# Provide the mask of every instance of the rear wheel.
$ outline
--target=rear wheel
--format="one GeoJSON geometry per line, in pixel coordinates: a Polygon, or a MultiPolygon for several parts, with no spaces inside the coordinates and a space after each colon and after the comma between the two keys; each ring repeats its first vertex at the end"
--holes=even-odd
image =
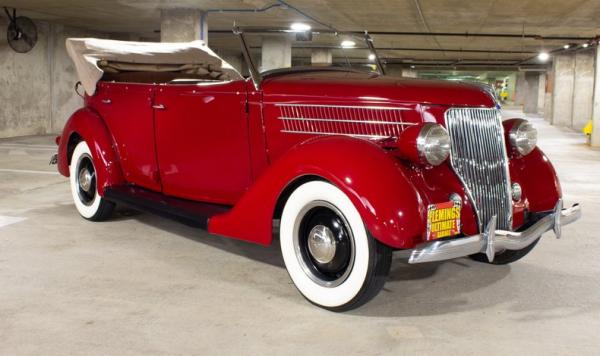
{"type": "Polygon", "coordinates": [[[316,305],[334,311],[341,311],[356,308],[376,296],[383,286],[390,269],[392,253],[390,248],[378,242],[369,235],[358,212],[348,197],[334,185],[321,181],[312,181],[302,185],[293,192],[287,201],[282,214],[280,229],[280,241],[283,258],[290,277],[303,296],[316,305]]]}
{"type": "Polygon", "coordinates": [[[70,171],[70,182],[73,199],[76,207],[81,216],[89,220],[96,221],[100,221],[108,219],[111,215],[114,208],[115,204],[106,200],[99,195],[97,189],[96,169],[95,169],[91,152],[86,142],[81,140],[74,149],[71,160],[70,171]]]}

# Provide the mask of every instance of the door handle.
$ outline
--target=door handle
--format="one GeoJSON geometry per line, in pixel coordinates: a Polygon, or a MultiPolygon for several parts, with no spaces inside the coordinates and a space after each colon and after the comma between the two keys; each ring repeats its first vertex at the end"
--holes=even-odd
{"type": "Polygon", "coordinates": [[[110,104],[112,103],[111,99],[102,99],[102,103],[106,104],[110,104]]]}
{"type": "Polygon", "coordinates": [[[152,105],[152,108],[158,110],[164,110],[165,108],[166,107],[162,104],[156,104],[152,105]]]}

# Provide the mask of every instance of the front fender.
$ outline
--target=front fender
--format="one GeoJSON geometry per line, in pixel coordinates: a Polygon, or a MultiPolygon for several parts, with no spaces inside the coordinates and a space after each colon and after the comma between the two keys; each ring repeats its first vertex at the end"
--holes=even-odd
{"type": "Polygon", "coordinates": [[[562,193],[560,184],[554,168],[547,156],[537,147],[526,156],[513,155],[509,162],[512,183],[517,182],[522,186],[523,195],[526,199],[528,206],[528,210],[532,212],[541,212],[553,210],[558,200],[562,198],[562,193]]]}
{"type": "Polygon", "coordinates": [[[115,152],[112,137],[102,118],[95,112],[87,108],[84,108],[77,111],[70,117],[65,126],[62,133],[58,149],[58,171],[64,176],[69,177],[70,154],[74,148],[75,139],[79,137],[87,143],[92,153],[96,174],[98,193],[103,196],[105,187],[125,183],[119,161],[118,156],[115,152]]]}
{"type": "Polygon", "coordinates": [[[278,200],[289,184],[305,176],[315,176],[326,180],[340,188],[351,200],[361,215],[366,227],[373,236],[384,244],[397,248],[408,248],[421,238],[424,226],[425,212],[422,200],[417,190],[403,172],[397,159],[372,142],[348,137],[335,136],[314,139],[301,144],[291,149],[262,174],[252,187],[228,213],[213,217],[209,222],[209,232],[264,244],[272,243],[272,221],[278,200]]]}

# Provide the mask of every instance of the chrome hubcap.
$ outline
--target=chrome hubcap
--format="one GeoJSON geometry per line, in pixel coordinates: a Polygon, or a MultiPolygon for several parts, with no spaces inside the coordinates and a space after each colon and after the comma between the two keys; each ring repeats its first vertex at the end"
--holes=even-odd
{"type": "Polygon", "coordinates": [[[96,183],[95,170],[92,162],[92,158],[87,154],[82,155],[77,164],[76,185],[79,197],[81,202],[86,205],[90,205],[94,202],[96,195],[96,183]]]}
{"type": "Polygon", "coordinates": [[[294,248],[301,267],[309,278],[319,285],[330,288],[338,286],[346,280],[352,271],[355,256],[354,237],[347,221],[338,208],[328,202],[322,201],[313,201],[305,206],[299,213],[294,226],[294,248]]]}
{"type": "Polygon", "coordinates": [[[80,171],[79,176],[79,184],[82,190],[89,193],[92,185],[92,174],[89,170],[84,168],[80,171]]]}
{"type": "Polygon", "coordinates": [[[308,248],[311,255],[317,262],[324,264],[331,262],[335,256],[336,248],[336,242],[332,231],[327,226],[321,225],[317,225],[309,232],[308,241],[308,248]]]}

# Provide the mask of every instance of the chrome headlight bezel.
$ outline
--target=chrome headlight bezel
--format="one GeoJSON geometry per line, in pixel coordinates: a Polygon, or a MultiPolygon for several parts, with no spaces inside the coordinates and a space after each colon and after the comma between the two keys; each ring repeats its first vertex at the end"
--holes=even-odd
{"type": "Polygon", "coordinates": [[[423,125],[417,137],[416,143],[417,145],[417,150],[422,161],[431,165],[436,166],[441,164],[449,158],[451,147],[451,140],[446,130],[439,124],[428,123],[423,125]]]}
{"type": "Polygon", "coordinates": [[[537,144],[537,131],[529,121],[523,119],[519,119],[511,128],[509,132],[509,140],[512,148],[516,149],[519,154],[525,156],[532,152],[535,148],[537,144]]]}

